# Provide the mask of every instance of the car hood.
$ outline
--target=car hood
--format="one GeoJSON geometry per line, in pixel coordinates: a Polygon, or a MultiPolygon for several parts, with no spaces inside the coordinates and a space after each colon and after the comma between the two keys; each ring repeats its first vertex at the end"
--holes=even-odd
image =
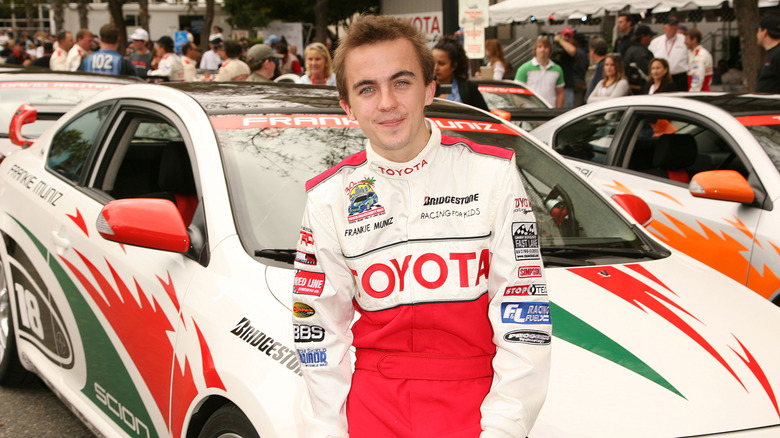
{"type": "MultiPolygon", "coordinates": [[[[683,436],[716,433],[780,425],[780,414],[777,398],[780,393],[780,353],[774,336],[780,332],[780,309],[743,286],[714,270],[684,255],[674,253],[669,257],[649,262],[583,267],[546,269],[553,324],[552,365],[548,398],[529,437],[592,436],[638,437],[683,436]]],[[[267,283],[279,301],[290,309],[293,274],[291,269],[267,268],[267,283]]]]}
{"type": "Polygon", "coordinates": [[[780,353],[774,336],[780,332],[780,309],[736,282],[688,257],[676,253],[667,258],[650,262],[546,270],[554,333],[551,377],[547,401],[530,436],[683,436],[734,431],[780,424],[777,396],[780,392],[780,353]]]}

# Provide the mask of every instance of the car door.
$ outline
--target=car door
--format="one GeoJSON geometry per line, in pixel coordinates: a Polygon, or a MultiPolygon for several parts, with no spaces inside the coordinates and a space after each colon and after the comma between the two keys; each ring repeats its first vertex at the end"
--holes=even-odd
{"type": "Polygon", "coordinates": [[[56,152],[46,155],[40,147],[19,152],[8,158],[10,169],[3,177],[6,189],[0,197],[4,212],[2,219],[3,236],[7,257],[5,261],[8,285],[12,292],[17,335],[20,340],[18,347],[21,353],[45,379],[55,385],[60,385],[63,370],[69,370],[78,366],[79,342],[72,312],[60,289],[62,271],[57,269],[57,254],[53,251],[52,218],[65,201],[77,194],[77,184],[84,171],[84,161],[92,152],[94,143],[110,110],[110,106],[104,105],[90,110],[73,119],[53,136],[52,143],[56,145],[56,152]]]}
{"type": "MultiPolygon", "coordinates": [[[[190,255],[125,245],[105,240],[99,233],[101,211],[107,203],[117,199],[156,198],[175,200],[174,191],[186,186],[197,207],[193,163],[189,160],[188,139],[183,124],[171,110],[146,102],[122,101],[116,104],[107,126],[86,166],[87,173],[80,180],[78,190],[57,205],[52,224],[53,249],[63,272],[62,292],[72,310],[81,341],[78,364],[64,374],[66,389],[89,409],[102,411],[102,418],[115,429],[131,436],[166,435],[170,425],[169,414],[173,375],[182,376],[184,364],[174,360],[174,347],[180,322],[180,305],[194,270],[201,265],[190,255]]],[[[187,212],[190,220],[193,216],[193,202],[189,202],[187,212]]]]}
{"type": "Polygon", "coordinates": [[[711,266],[743,284],[748,284],[749,277],[773,274],[750,264],[757,225],[764,211],[761,207],[765,193],[748,160],[731,137],[711,119],[674,108],[648,108],[628,109],[603,152],[595,148],[586,150],[590,155],[575,156],[577,133],[586,129],[581,125],[599,122],[606,125],[609,113],[596,114],[563,127],[554,139],[555,149],[572,158],[579,158],[576,165],[610,195],[618,193],[632,193],[644,199],[652,208],[653,220],[647,227],[650,232],[671,246],[711,266]],[[758,199],[751,205],[693,197],[687,187],[692,176],[704,170],[736,170],[752,184],[758,199]]]}

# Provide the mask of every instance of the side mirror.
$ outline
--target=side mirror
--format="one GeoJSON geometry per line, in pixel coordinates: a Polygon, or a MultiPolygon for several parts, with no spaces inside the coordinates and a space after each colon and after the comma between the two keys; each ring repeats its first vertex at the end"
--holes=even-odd
{"type": "Polygon", "coordinates": [[[494,109],[490,111],[490,112],[496,116],[503,119],[507,121],[511,121],[511,115],[509,112],[502,110],[498,109],[494,109]]]}
{"type": "Polygon", "coordinates": [[[16,111],[10,122],[9,131],[9,138],[13,144],[26,148],[32,145],[32,141],[26,139],[22,136],[21,131],[23,125],[35,122],[37,119],[37,111],[35,107],[27,104],[22,104],[16,111]]]}
{"type": "Polygon", "coordinates": [[[652,220],[652,213],[650,208],[646,202],[638,196],[631,194],[615,194],[611,198],[635,219],[640,224],[644,227],[648,226],[652,220]]]}
{"type": "Polygon", "coordinates": [[[172,201],[165,199],[136,198],[118,200],[107,203],[103,208],[97,220],[96,227],[101,236],[108,240],[125,244],[167,251],[184,253],[189,250],[190,242],[186,227],[178,209],[172,201]]]}
{"type": "Polygon", "coordinates": [[[731,170],[715,170],[700,172],[693,176],[692,180],[689,184],[689,190],[692,195],[697,197],[743,203],[749,204],[755,200],[755,194],[753,189],[745,178],[738,172],[731,170]]]}

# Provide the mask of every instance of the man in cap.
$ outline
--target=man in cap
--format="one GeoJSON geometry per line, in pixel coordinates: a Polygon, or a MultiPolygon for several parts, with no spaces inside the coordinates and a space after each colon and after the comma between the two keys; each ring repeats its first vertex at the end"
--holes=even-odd
{"type": "Polygon", "coordinates": [[[66,71],[76,71],[81,64],[84,58],[88,55],[91,50],[94,36],[87,28],[81,28],[76,35],[76,41],[68,53],[66,61],[66,71]]]}
{"type": "Polygon", "coordinates": [[[663,27],[663,33],[651,41],[649,49],[656,58],[661,58],[666,59],[670,67],[670,73],[678,91],[687,91],[688,87],[688,50],[685,44],[685,36],[679,33],[679,20],[674,16],[669,16],[665,21],[663,27]]]}
{"type": "Polygon", "coordinates": [[[148,75],[151,80],[157,78],[173,82],[179,82],[184,81],[184,72],[182,63],[179,57],[174,53],[174,43],[172,38],[168,36],[163,36],[155,43],[155,52],[160,59],[158,64],[158,68],[149,72],[148,75]]]}
{"type": "Polygon", "coordinates": [[[149,49],[148,40],[149,42],[149,35],[147,31],[141,28],[137,28],[130,36],[133,52],[128,59],[135,68],[138,76],[143,79],[147,78],[148,71],[150,70],[153,57],[153,53],[149,49]]]}
{"type": "Polygon", "coordinates": [[[66,62],[68,53],[75,43],[74,37],[72,33],[68,31],[60,31],[57,36],[58,48],[52,54],[49,64],[49,69],[56,71],[67,71],[66,62]]]}
{"type": "Polygon", "coordinates": [[[638,25],[634,31],[631,44],[625,51],[624,58],[624,66],[631,90],[633,94],[638,94],[646,83],[649,72],[649,63],[653,58],[653,54],[648,48],[655,34],[648,25],[638,25]]]}
{"type": "Polygon", "coordinates": [[[780,17],[772,15],[767,15],[761,19],[759,23],[753,25],[757,30],[757,43],[766,50],[766,56],[759,70],[755,92],[780,93],[780,17]]]}
{"type": "Polygon", "coordinates": [[[280,55],[274,53],[268,45],[262,44],[256,44],[249,49],[247,53],[247,63],[252,73],[247,79],[247,81],[260,82],[271,82],[276,70],[277,65],[274,58],[280,58],[280,55]]]}
{"type": "Polygon", "coordinates": [[[210,49],[202,54],[200,65],[200,69],[217,71],[222,63],[222,60],[218,52],[222,47],[223,42],[220,36],[216,36],[212,34],[209,38],[210,49]]]}
{"type": "Polygon", "coordinates": [[[575,85],[574,72],[574,66],[576,51],[576,46],[574,40],[574,30],[570,27],[566,27],[555,38],[555,42],[551,59],[563,69],[564,87],[564,108],[572,108],[574,105],[574,89],[575,85]]]}
{"type": "Polygon", "coordinates": [[[136,70],[131,63],[122,56],[118,51],[119,29],[114,25],[109,23],[102,26],[100,30],[100,49],[94,53],[86,57],[79,69],[88,72],[115,75],[120,75],[137,76],[136,70]]]}
{"type": "Polygon", "coordinates": [[[688,90],[693,92],[704,91],[710,91],[710,84],[713,74],[713,62],[712,55],[705,48],[701,46],[702,34],[700,30],[696,28],[686,30],[685,43],[689,50],[688,90]]]}

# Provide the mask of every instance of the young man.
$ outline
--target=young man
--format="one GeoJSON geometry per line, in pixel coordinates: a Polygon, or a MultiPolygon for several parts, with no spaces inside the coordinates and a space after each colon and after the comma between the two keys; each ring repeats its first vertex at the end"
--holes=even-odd
{"type": "Polygon", "coordinates": [[[58,47],[52,54],[49,64],[49,69],[56,71],[67,71],[67,67],[66,62],[69,51],[75,43],[73,34],[68,31],[62,31],[57,35],[58,47]]]}
{"type": "Polygon", "coordinates": [[[184,73],[184,82],[192,82],[198,80],[197,65],[200,58],[201,54],[197,47],[194,43],[188,42],[181,47],[182,57],[181,57],[184,73]]]}
{"type": "Polygon", "coordinates": [[[122,56],[117,50],[119,34],[119,30],[114,24],[106,24],[101,27],[100,32],[100,50],[86,57],[79,69],[88,72],[115,75],[137,76],[136,70],[131,63],[122,56]]]}
{"type": "Polygon", "coordinates": [[[623,56],[625,56],[626,51],[631,44],[634,33],[633,22],[631,14],[626,13],[622,13],[618,15],[616,23],[617,30],[619,35],[614,46],[614,51],[619,53],[623,56]]]}
{"type": "Polygon", "coordinates": [[[184,72],[181,60],[174,52],[174,43],[172,38],[168,36],[162,36],[155,44],[155,52],[160,59],[157,70],[148,71],[148,77],[151,81],[155,79],[162,80],[166,80],[172,82],[180,82],[184,81],[184,72]]]}
{"type": "Polygon", "coordinates": [[[227,81],[245,81],[251,72],[249,66],[239,58],[242,52],[242,48],[240,44],[234,41],[225,41],[219,53],[222,59],[222,64],[219,69],[217,76],[214,80],[222,82],[227,81]]]}
{"type": "Polygon", "coordinates": [[[756,34],[758,44],[766,50],[766,55],[763,63],[759,70],[756,88],[755,92],[776,93],[780,93],[780,17],[772,15],[766,15],[759,23],[752,25],[758,29],[756,34]]]}
{"type": "Polygon", "coordinates": [[[687,91],[688,83],[688,50],[685,44],[685,36],[679,33],[679,23],[677,17],[671,16],[665,20],[663,27],[663,33],[651,41],[649,49],[653,54],[655,58],[661,58],[666,59],[670,67],[670,73],[678,91],[687,91]]]}
{"type": "Polygon", "coordinates": [[[535,41],[534,50],[534,58],[521,66],[516,73],[515,79],[524,83],[533,91],[539,95],[556,108],[562,108],[564,104],[564,76],[561,67],[554,63],[550,58],[552,50],[552,45],[549,39],[545,38],[540,38],[535,41]]]}
{"type": "Polygon", "coordinates": [[[130,36],[130,40],[132,40],[132,46],[133,52],[128,59],[135,68],[138,76],[143,79],[147,78],[148,72],[151,68],[153,54],[148,45],[149,35],[145,29],[141,28],[137,28],[130,36]]]}
{"type": "Polygon", "coordinates": [[[90,53],[94,39],[94,35],[86,28],[81,28],[76,35],[76,41],[75,43],[68,52],[66,63],[66,71],[76,71],[79,67],[86,56],[90,53]]]}
{"type": "Polygon", "coordinates": [[[685,36],[685,44],[689,51],[688,90],[693,92],[704,91],[711,91],[710,84],[713,74],[713,62],[712,55],[701,44],[702,35],[700,30],[696,28],[687,29],[685,36]]]}
{"type": "Polygon", "coordinates": [[[639,25],[635,29],[631,44],[625,52],[623,57],[625,72],[629,82],[632,94],[639,94],[646,83],[649,76],[649,63],[653,58],[653,54],[648,48],[655,34],[648,25],[639,25]]]}
{"type": "Polygon", "coordinates": [[[357,121],[368,139],[365,151],[351,157],[307,183],[308,197],[298,246],[293,319],[296,343],[312,407],[303,409],[306,434],[310,437],[486,437],[525,437],[533,425],[546,395],[549,370],[550,321],[532,327],[543,340],[537,345],[517,343],[509,333],[529,328],[506,322],[505,306],[549,308],[547,295],[514,295],[510,290],[544,284],[541,262],[522,255],[513,240],[521,228],[533,235],[535,220],[532,211],[515,207],[517,201],[527,198],[511,151],[442,135],[436,124],[425,118],[425,107],[434,101],[433,58],[422,35],[410,23],[387,16],[363,16],[353,23],[336,51],[335,68],[341,105],[350,119],[357,121]],[[480,212],[466,218],[456,215],[430,220],[430,213],[444,210],[480,212]],[[356,347],[355,372],[351,370],[350,346],[356,347]],[[517,273],[527,269],[539,273],[535,279],[517,273]],[[361,317],[352,325],[356,310],[361,317]]]}

